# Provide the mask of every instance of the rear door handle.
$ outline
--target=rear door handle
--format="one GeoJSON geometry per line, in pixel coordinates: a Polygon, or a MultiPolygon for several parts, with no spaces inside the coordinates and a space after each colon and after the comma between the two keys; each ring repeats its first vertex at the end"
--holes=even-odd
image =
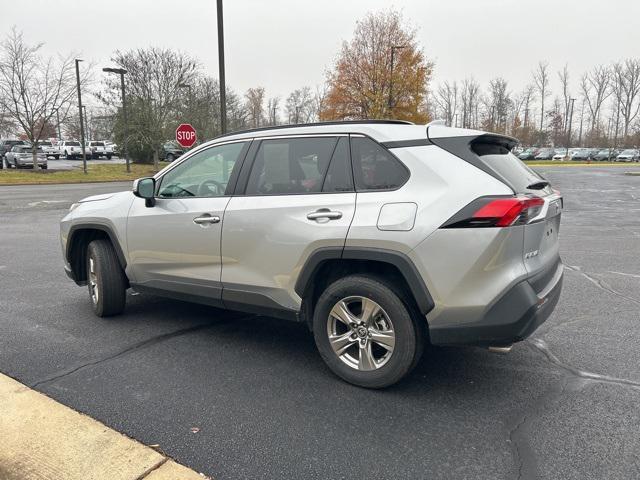
{"type": "Polygon", "coordinates": [[[332,211],[328,209],[320,209],[316,211],[308,214],[307,215],[307,219],[312,220],[318,220],[322,219],[333,220],[342,218],[342,212],[338,211],[332,211]]]}
{"type": "Polygon", "coordinates": [[[193,219],[194,224],[202,225],[215,224],[220,222],[220,217],[218,216],[212,216],[210,215],[207,214],[200,216],[193,219]]]}

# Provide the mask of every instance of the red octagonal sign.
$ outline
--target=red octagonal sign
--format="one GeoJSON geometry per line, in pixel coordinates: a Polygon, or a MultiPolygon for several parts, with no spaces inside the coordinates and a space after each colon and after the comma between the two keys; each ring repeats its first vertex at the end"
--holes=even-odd
{"type": "Polygon", "coordinates": [[[176,140],[182,147],[186,148],[190,148],[195,143],[197,138],[195,129],[189,124],[182,124],[177,127],[176,132],[176,140]]]}

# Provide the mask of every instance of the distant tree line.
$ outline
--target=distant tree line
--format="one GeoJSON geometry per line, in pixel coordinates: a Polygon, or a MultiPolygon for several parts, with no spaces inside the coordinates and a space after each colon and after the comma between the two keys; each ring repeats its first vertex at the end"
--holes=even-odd
{"type": "Polygon", "coordinates": [[[494,131],[518,137],[523,145],[536,145],[573,146],[608,147],[630,147],[640,145],[640,58],[630,58],[608,65],[598,65],[580,76],[577,91],[571,91],[570,72],[568,65],[553,73],[547,62],[540,62],[532,72],[531,82],[520,91],[513,91],[502,77],[495,77],[484,88],[471,77],[458,81],[445,81],[439,84],[430,95],[431,117],[442,118],[448,125],[494,131]]]}
{"type": "MultiPolygon", "coordinates": [[[[285,97],[271,96],[259,85],[241,93],[228,86],[226,93],[228,131],[235,131],[255,127],[332,120],[391,118],[423,123],[442,118],[448,125],[493,131],[515,136],[525,145],[629,146],[640,144],[640,59],[628,59],[608,65],[596,66],[579,78],[578,91],[573,91],[569,66],[554,72],[547,62],[542,61],[532,70],[530,83],[520,90],[514,90],[504,78],[496,77],[483,86],[471,76],[461,80],[444,81],[432,88],[434,65],[418,42],[416,31],[393,9],[369,14],[357,22],[352,39],[344,42],[334,62],[316,87],[300,86],[285,97]]],[[[99,81],[89,75],[91,64],[83,64],[81,80],[84,99],[100,103],[99,112],[93,107],[86,116],[85,130],[91,139],[111,138],[122,145],[126,133],[130,156],[136,161],[157,163],[163,144],[172,137],[178,123],[188,122],[194,125],[202,142],[220,134],[219,86],[216,79],[206,74],[198,60],[183,52],[164,48],[148,47],[113,52],[112,64],[127,70],[125,74],[128,129],[124,129],[119,77],[107,74],[99,81]]],[[[41,44],[28,45],[14,28],[0,46],[0,135],[19,134],[36,146],[41,139],[58,136],[79,138],[80,132],[73,54],[53,60],[40,57],[41,44]]]]}

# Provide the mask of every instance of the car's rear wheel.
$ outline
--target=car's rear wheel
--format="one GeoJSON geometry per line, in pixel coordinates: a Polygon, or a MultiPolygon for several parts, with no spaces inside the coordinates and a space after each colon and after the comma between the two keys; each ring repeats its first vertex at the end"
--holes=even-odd
{"type": "Polygon", "coordinates": [[[88,247],[87,254],[87,284],[94,311],[100,317],[110,316],[120,314],[124,310],[126,299],[126,292],[127,284],[125,275],[118,261],[116,253],[109,240],[100,239],[91,241],[88,247]]]}
{"type": "Polygon", "coordinates": [[[396,383],[409,373],[421,352],[421,331],[412,318],[410,310],[395,291],[381,279],[364,275],[351,275],[330,284],[318,300],[315,308],[313,326],[316,345],[324,361],[335,374],[348,382],[367,388],[382,388],[396,383]]]}
{"type": "Polygon", "coordinates": [[[170,153],[166,155],[166,161],[169,162],[173,162],[175,158],[173,154],[170,153]]]}

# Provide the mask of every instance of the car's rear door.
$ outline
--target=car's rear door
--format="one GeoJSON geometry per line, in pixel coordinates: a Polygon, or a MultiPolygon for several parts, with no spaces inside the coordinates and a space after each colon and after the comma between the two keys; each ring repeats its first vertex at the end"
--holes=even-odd
{"type": "Polygon", "coordinates": [[[546,269],[552,269],[559,261],[559,245],[558,238],[563,201],[559,193],[551,188],[550,184],[536,172],[531,169],[501,145],[479,142],[472,147],[482,163],[496,173],[519,195],[533,196],[542,198],[544,202],[535,216],[529,219],[528,223],[523,226],[524,230],[523,259],[527,271],[532,275],[546,269]]]}
{"type": "Polygon", "coordinates": [[[298,311],[301,299],[294,290],[296,279],[307,259],[313,252],[324,247],[343,248],[354,213],[356,201],[350,164],[348,135],[282,137],[258,140],[243,167],[238,184],[239,190],[230,201],[225,212],[222,241],[222,267],[223,299],[226,307],[276,314],[298,311]]]}
{"type": "Polygon", "coordinates": [[[219,301],[221,296],[220,276],[221,272],[220,239],[225,209],[230,199],[229,193],[240,165],[249,147],[249,141],[237,141],[211,147],[198,151],[166,172],[158,179],[157,194],[154,207],[146,207],[144,199],[136,198],[131,207],[127,223],[127,243],[129,254],[128,272],[134,284],[141,289],[161,290],[208,298],[219,301]]]}

